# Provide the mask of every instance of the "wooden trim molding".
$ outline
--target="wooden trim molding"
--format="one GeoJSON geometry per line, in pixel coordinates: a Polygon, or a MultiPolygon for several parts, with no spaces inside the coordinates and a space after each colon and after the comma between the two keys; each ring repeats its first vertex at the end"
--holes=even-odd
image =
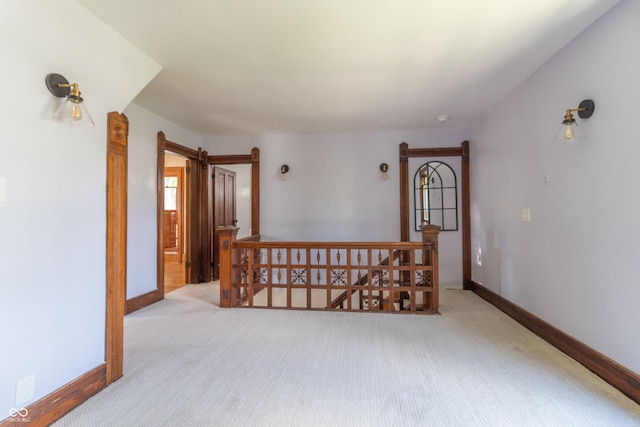
{"type": "Polygon", "coordinates": [[[33,427],[47,426],[53,423],[74,409],[107,386],[107,364],[102,364],[69,383],[30,405],[26,408],[28,412],[26,422],[19,422],[11,417],[6,418],[0,422],[0,427],[14,427],[18,425],[27,425],[33,427]]]}
{"type": "Polygon", "coordinates": [[[463,274],[463,289],[469,289],[471,282],[472,269],[471,264],[471,216],[470,211],[471,207],[470,188],[470,164],[469,141],[463,141],[461,145],[461,167],[462,183],[461,187],[462,221],[462,252],[463,274]]]}
{"type": "Polygon", "coordinates": [[[251,234],[255,235],[260,234],[260,151],[258,148],[254,147],[251,152],[251,194],[252,198],[251,213],[251,234]]]}
{"type": "Polygon", "coordinates": [[[235,155],[209,155],[207,158],[207,163],[211,165],[220,165],[243,164],[247,164],[252,163],[252,159],[251,155],[242,155],[239,154],[235,155]]]}
{"type": "Polygon", "coordinates": [[[131,298],[126,301],[126,314],[129,314],[163,299],[164,292],[161,292],[158,288],[156,290],[131,298]]]}
{"type": "Polygon", "coordinates": [[[592,348],[555,327],[494,292],[485,287],[480,283],[471,280],[470,287],[472,291],[502,311],[541,338],[581,364],[608,383],[640,405],[640,376],[592,348]]]}
{"type": "Polygon", "coordinates": [[[399,173],[400,177],[399,181],[400,189],[400,241],[409,241],[410,237],[409,228],[410,228],[409,215],[409,181],[408,158],[409,158],[408,151],[409,151],[407,142],[402,142],[399,147],[399,173]]]}
{"type": "Polygon", "coordinates": [[[200,167],[198,177],[200,194],[198,195],[199,223],[198,229],[199,233],[198,240],[199,244],[198,251],[200,255],[200,265],[198,278],[199,282],[210,282],[213,276],[212,265],[212,249],[211,251],[212,236],[210,228],[211,217],[209,209],[210,201],[209,181],[211,174],[210,167],[207,162],[208,156],[207,152],[198,149],[199,154],[198,163],[200,167]]]}
{"type": "MultiPolygon", "coordinates": [[[[163,245],[164,239],[164,179],[165,157],[165,150],[167,145],[167,141],[163,132],[158,132],[157,137],[157,168],[156,181],[157,201],[156,224],[157,237],[156,266],[157,275],[156,279],[157,285],[157,290],[162,300],[164,296],[164,249],[163,245]]],[[[127,310],[129,310],[129,304],[127,301],[127,310]]],[[[185,234],[188,231],[184,230],[185,234]]]]}
{"type": "Polygon", "coordinates": [[[409,149],[407,146],[407,157],[457,157],[462,156],[462,148],[458,147],[449,147],[427,148],[417,148],[409,149]]]}
{"type": "Polygon", "coordinates": [[[127,213],[128,125],[128,119],[125,115],[114,112],[109,112],[108,117],[106,200],[106,315],[105,348],[107,372],[107,385],[123,376],[124,317],[126,308],[127,213]]]}
{"type": "Polygon", "coordinates": [[[157,136],[163,140],[163,149],[166,151],[184,156],[193,159],[198,159],[199,154],[198,150],[183,146],[177,143],[167,140],[163,132],[161,130],[157,136]]]}

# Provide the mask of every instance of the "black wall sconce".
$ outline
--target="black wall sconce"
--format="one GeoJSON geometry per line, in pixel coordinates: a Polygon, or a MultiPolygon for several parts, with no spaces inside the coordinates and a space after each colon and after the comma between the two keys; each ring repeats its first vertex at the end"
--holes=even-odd
{"type": "Polygon", "coordinates": [[[287,180],[285,175],[289,172],[289,166],[285,164],[284,164],[280,167],[281,179],[283,181],[287,180]]]}
{"type": "Polygon", "coordinates": [[[578,125],[575,120],[572,112],[577,112],[579,118],[586,119],[591,117],[595,109],[595,105],[594,101],[590,99],[586,99],[579,104],[578,108],[572,109],[567,109],[562,123],[561,128],[556,137],[556,141],[572,142],[582,138],[578,129],[578,125]]]}
{"type": "Polygon", "coordinates": [[[381,163],[379,167],[379,169],[382,173],[382,179],[384,180],[388,180],[389,178],[388,173],[389,167],[387,163],[381,163]]]}
{"type": "Polygon", "coordinates": [[[90,126],[94,126],[94,123],[83,101],[77,83],[70,84],[68,80],[60,74],[50,73],[45,77],[45,84],[50,93],[58,98],[67,97],[64,102],[51,117],[56,120],[69,120],[73,122],[81,123],[90,126]]]}

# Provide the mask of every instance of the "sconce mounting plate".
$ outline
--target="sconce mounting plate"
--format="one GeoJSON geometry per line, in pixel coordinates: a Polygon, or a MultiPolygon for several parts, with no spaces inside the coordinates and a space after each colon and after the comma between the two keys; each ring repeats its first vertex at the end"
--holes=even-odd
{"type": "Polygon", "coordinates": [[[579,105],[578,110],[578,116],[583,119],[591,117],[594,111],[595,107],[594,101],[590,99],[587,99],[582,101],[579,105]]]}
{"type": "Polygon", "coordinates": [[[45,83],[47,88],[54,96],[59,97],[64,97],[69,95],[71,88],[69,87],[60,87],[59,84],[70,85],[67,79],[61,75],[56,73],[49,73],[45,79],[45,83]]]}

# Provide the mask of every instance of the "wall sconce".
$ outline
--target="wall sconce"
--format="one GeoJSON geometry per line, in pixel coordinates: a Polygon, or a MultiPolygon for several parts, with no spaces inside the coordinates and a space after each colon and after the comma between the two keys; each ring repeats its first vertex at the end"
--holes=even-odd
{"type": "Polygon", "coordinates": [[[556,138],[556,141],[572,142],[582,138],[578,130],[578,125],[573,116],[572,112],[577,112],[579,117],[583,119],[589,118],[593,114],[595,107],[594,101],[590,99],[587,99],[582,101],[576,109],[567,109],[561,128],[556,138]]]}
{"type": "Polygon", "coordinates": [[[52,95],[59,97],[66,97],[66,101],[56,110],[51,119],[60,120],[69,120],[91,126],[95,125],[84,103],[79,91],[77,83],[70,84],[66,78],[59,74],[51,73],[46,76],[45,81],[46,86],[52,95]]]}
{"type": "Polygon", "coordinates": [[[283,164],[280,169],[281,175],[281,180],[284,181],[286,180],[286,176],[285,178],[286,172],[287,174],[289,170],[289,166],[285,164],[283,164]]]}
{"type": "Polygon", "coordinates": [[[379,169],[382,173],[382,179],[384,180],[388,180],[389,178],[387,171],[388,172],[389,167],[387,163],[382,163],[379,165],[379,169]]]}

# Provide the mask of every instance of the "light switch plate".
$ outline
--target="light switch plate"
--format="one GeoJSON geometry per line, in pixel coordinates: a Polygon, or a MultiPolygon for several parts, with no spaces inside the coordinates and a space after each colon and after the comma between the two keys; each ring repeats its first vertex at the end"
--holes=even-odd
{"type": "Polygon", "coordinates": [[[35,383],[35,374],[33,374],[18,381],[17,381],[16,385],[15,406],[17,408],[22,407],[24,404],[33,399],[34,395],[35,383]]]}

